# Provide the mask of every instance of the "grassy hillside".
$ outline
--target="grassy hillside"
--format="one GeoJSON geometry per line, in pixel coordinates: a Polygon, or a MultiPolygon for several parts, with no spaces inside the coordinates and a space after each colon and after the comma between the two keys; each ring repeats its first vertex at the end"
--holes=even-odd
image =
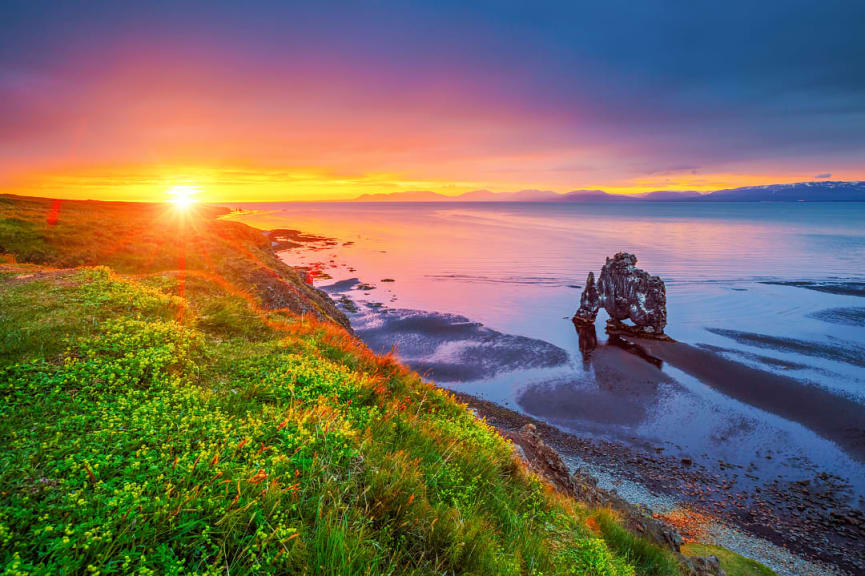
{"type": "Polygon", "coordinates": [[[137,207],[65,203],[60,222],[50,223],[50,203],[5,198],[0,241],[7,263],[0,266],[0,509],[0,570],[5,574],[577,574],[610,575],[679,573],[674,557],[609,525],[586,520],[597,514],[559,494],[528,471],[503,439],[450,397],[388,357],[375,356],[323,312],[298,314],[289,307],[266,306],[267,295],[235,263],[274,270],[289,293],[305,296],[294,304],[327,309],[272,258],[256,231],[214,220],[215,213],[202,212],[185,222],[197,235],[197,247],[180,260],[167,239],[176,225],[136,213],[137,207]]]}
{"type": "Polygon", "coordinates": [[[687,555],[694,556],[707,556],[712,555],[719,559],[721,568],[730,576],[775,576],[775,572],[755,561],[744,557],[719,546],[695,544],[685,544],[682,548],[682,552],[687,555]]]}
{"type": "Polygon", "coordinates": [[[105,265],[120,273],[142,275],[169,270],[195,276],[244,296],[252,303],[270,309],[283,309],[348,326],[348,321],[327,297],[305,284],[293,269],[283,264],[270,250],[271,242],[263,232],[242,224],[218,219],[227,209],[199,205],[191,212],[180,212],[165,204],[66,201],[0,195],[0,253],[13,253],[18,260],[58,267],[105,265]]]}

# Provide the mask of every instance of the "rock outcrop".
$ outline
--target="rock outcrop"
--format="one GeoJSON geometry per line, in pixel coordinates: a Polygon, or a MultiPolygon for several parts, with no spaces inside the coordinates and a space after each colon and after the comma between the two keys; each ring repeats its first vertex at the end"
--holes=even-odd
{"type": "Polygon", "coordinates": [[[662,521],[654,518],[644,510],[630,504],[615,494],[599,488],[596,480],[593,476],[576,471],[573,475],[556,450],[544,443],[533,424],[527,424],[515,435],[509,435],[515,444],[521,448],[523,457],[535,472],[549,481],[560,491],[570,495],[592,507],[613,509],[622,519],[624,524],[630,531],[663,547],[678,552],[682,543],[682,538],[676,529],[662,521]]]}
{"type": "Polygon", "coordinates": [[[666,294],[664,282],[657,276],[653,276],[636,267],[637,257],[631,253],[619,252],[612,258],[608,258],[602,269],[596,286],[593,273],[589,273],[586,285],[581,296],[580,306],[573,318],[574,323],[579,326],[593,324],[600,308],[604,308],[610,317],[607,328],[609,332],[620,332],[642,336],[665,338],[664,329],[666,322],[666,294]],[[634,325],[625,324],[629,319],[634,325]]]}
{"type": "Polygon", "coordinates": [[[595,282],[594,273],[589,271],[585,287],[581,295],[580,305],[573,319],[586,324],[593,324],[596,318],[600,305],[600,297],[595,282]]]}
{"type": "Polygon", "coordinates": [[[681,554],[680,547],[683,541],[681,536],[676,529],[663,521],[655,518],[644,508],[632,505],[616,494],[599,488],[595,478],[578,470],[572,474],[556,450],[544,443],[537,431],[535,424],[525,424],[518,432],[504,432],[503,435],[511,440],[521,456],[531,469],[551,483],[556,489],[592,507],[612,509],[626,528],[632,533],[676,554],[685,574],[689,576],[726,576],[715,556],[702,557],[687,557],[681,554]]]}

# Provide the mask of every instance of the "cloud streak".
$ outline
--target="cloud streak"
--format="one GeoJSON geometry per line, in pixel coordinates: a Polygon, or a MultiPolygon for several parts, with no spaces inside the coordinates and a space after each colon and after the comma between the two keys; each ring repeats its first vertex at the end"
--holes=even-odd
{"type": "Polygon", "coordinates": [[[402,189],[404,183],[421,182],[440,190],[547,188],[561,191],[579,187],[641,192],[651,185],[697,189],[806,179],[829,168],[836,178],[859,178],[865,145],[865,74],[856,63],[865,60],[865,44],[854,23],[865,19],[865,7],[856,3],[794,1],[683,6],[552,3],[530,8],[524,4],[379,3],[334,7],[269,2],[124,5],[117,3],[64,3],[49,9],[36,3],[4,2],[0,15],[0,187],[25,191],[50,181],[86,184],[101,174],[125,174],[131,187],[188,171],[223,175],[238,171],[258,174],[248,188],[221,186],[225,193],[310,199],[340,197],[349,185],[402,189]],[[315,173],[314,187],[288,175],[315,173]]]}

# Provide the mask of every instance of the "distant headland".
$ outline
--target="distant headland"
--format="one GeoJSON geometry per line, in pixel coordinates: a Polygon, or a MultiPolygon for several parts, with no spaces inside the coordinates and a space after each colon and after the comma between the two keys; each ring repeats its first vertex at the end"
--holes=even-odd
{"type": "Polygon", "coordinates": [[[865,181],[813,181],[798,183],[740,187],[709,192],[659,190],[637,195],[612,194],[601,190],[575,190],[565,193],[559,193],[547,190],[524,190],[508,193],[497,193],[487,190],[476,190],[453,196],[430,191],[411,191],[391,193],[364,194],[352,200],[358,202],[540,202],[629,203],[652,202],[865,202],[865,181]]]}

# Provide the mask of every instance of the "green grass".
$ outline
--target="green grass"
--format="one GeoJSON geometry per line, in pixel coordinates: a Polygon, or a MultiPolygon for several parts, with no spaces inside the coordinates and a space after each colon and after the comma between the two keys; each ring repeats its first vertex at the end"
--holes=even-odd
{"type": "Polygon", "coordinates": [[[641,574],[648,576],[662,575],[675,573],[678,567],[676,560],[664,551],[646,541],[635,536],[620,525],[608,510],[597,510],[591,517],[597,525],[601,534],[610,548],[624,558],[641,567],[641,574]]]}
{"type": "Polygon", "coordinates": [[[752,559],[746,558],[736,553],[719,546],[706,545],[700,544],[687,544],[682,547],[683,554],[690,556],[705,556],[714,555],[720,560],[721,568],[725,571],[728,576],[776,576],[775,572],[752,559]]]}
{"type": "Polygon", "coordinates": [[[239,223],[219,219],[227,210],[215,207],[199,206],[188,213],[180,213],[164,204],[122,203],[57,200],[0,195],[0,254],[12,255],[17,261],[61,268],[104,265],[118,272],[137,276],[183,272],[191,279],[197,277],[233,290],[259,305],[271,309],[286,308],[298,313],[313,315],[320,319],[342,321],[341,314],[329,301],[303,282],[297,272],[282,263],[270,250],[270,241],[263,232],[239,223]]]}
{"type": "MultiPolygon", "coordinates": [[[[269,246],[257,231],[214,223],[209,216],[193,222],[200,234],[181,271],[170,266],[178,254],[131,254],[129,248],[102,245],[106,236],[89,229],[102,219],[110,220],[111,237],[138,228],[143,238],[171,238],[163,224],[141,225],[136,207],[70,202],[55,228],[39,221],[47,201],[0,199],[0,245],[19,261],[0,265],[0,508],[0,574],[478,574],[585,575],[679,574],[674,557],[621,531],[610,517],[602,534],[593,533],[584,523],[592,511],[557,493],[526,469],[507,442],[453,399],[389,357],[375,356],[340,326],[281,309],[264,308],[240,265],[271,267],[269,246]],[[110,264],[126,274],[104,267],[64,268],[93,260],[110,264]],[[85,239],[69,240],[73,231],[81,231],[85,239]],[[63,269],[19,263],[28,260],[63,269]]],[[[286,283],[300,281],[272,264],[286,283]]]]}
{"type": "Polygon", "coordinates": [[[190,284],[183,300],[171,294],[175,279],[170,275],[149,277],[145,283],[119,277],[106,268],[35,272],[24,267],[0,280],[0,325],[6,335],[0,347],[0,431],[5,447],[0,456],[0,560],[7,573],[192,574],[309,573],[328,574],[605,574],[664,573],[644,570],[643,557],[620,551],[616,539],[597,538],[583,527],[587,510],[560,496],[523,468],[503,439],[449,397],[388,358],[374,356],[337,327],[276,312],[263,317],[239,298],[210,286],[190,284]]]}

